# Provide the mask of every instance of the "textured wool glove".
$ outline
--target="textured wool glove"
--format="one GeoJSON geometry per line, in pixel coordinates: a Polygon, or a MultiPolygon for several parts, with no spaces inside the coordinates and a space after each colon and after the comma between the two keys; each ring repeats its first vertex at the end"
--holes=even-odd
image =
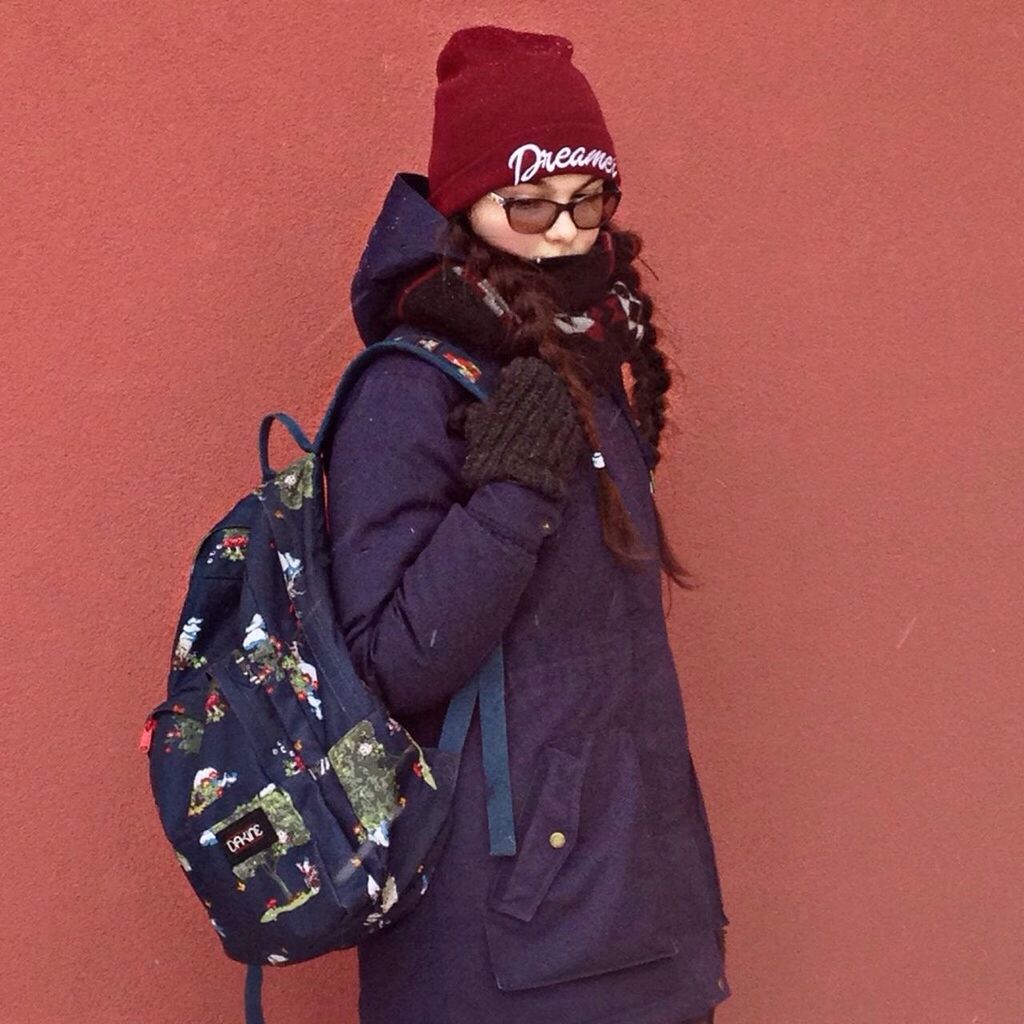
{"type": "Polygon", "coordinates": [[[456,419],[462,419],[468,447],[461,473],[472,489],[490,480],[513,479],[557,500],[566,498],[568,477],[586,450],[584,435],[568,392],[562,380],[548,364],[539,358],[519,356],[513,359],[501,370],[497,387],[486,401],[473,401],[456,419]]]}

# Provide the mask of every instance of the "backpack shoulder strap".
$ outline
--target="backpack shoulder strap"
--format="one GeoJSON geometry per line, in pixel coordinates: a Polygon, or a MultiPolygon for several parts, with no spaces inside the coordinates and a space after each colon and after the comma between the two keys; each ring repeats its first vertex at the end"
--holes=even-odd
{"type": "Polygon", "coordinates": [[[466,352],[439,334],[401,325],[392,330],[386,337],[363,350],[350,362],[337,386],[312,445],[314,451],[321,453],[330,433],[334,420],[360,375],[370,363],[385,352],[397,350],[405,351],[426,360],[464,387],[477,399],[486,399],[487,391],[480,382],[481,372],[466,352]]]}
{"type": "MultiPolygon", "coordinates": [[[[517,848],[512,807],[507,740],[503,646],[501,641],[471,679],[450,701],[443,724],[438,747],[448,750],[461,750],[475,709],[479,703],[484,767],[488,785],[487,811],[491,854],[498,856],[513,856],[517,848]]],[[[334,420],[361,372],[375,359],[386,351],[403,350],[431,362],[481,401],[489,395],[481,381],[481,370],[464,350],[439,334],[399,325],[380,341],[368,347],[351,361],[339,383],[312,445],[312,450],[321,455],[334,420]]]]}
{"type": "Polygon", "coordinates": [[[285,426],[301,450],[322,455],[334,421],[345,400],[359,377],[372,361],[388,351],[403,350],[428,361],[468,390],[475,398],[484,399],[489,394],[481,382],[481,371],[465,351],[439,334],[400,325],[391,331],[384,339],[371,345],[350,361],[337,386],[314,440],[310,441],[296,421],[285,412],[270,413],[264,416],[260,426],[258,446],[263,482],[275,475],[269,464],[269,434],[273,423],[276,419],[285,426]]]}

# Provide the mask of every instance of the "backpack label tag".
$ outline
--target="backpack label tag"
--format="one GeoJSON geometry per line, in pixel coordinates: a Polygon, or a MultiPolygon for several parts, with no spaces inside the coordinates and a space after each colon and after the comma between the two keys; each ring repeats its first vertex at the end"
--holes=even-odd
{"type": "Polygon", "coordinates": [[[223,829],[217,836],[218,841],[225,852],[232,868],[250,857],[271,847],[278,841],[277,833],[263,808],[257,808],[240,818],[227,828],[223,829]]]}

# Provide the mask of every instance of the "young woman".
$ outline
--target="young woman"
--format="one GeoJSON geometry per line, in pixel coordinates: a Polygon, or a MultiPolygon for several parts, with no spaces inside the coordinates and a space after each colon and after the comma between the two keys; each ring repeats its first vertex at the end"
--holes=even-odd
{"type": "Polygon", "coordinates": [[[398,322],[437,332],[464,349],[491,397],[481,403],[434,366],[403,352],[387,352],[367,367],[338,419],[327,470],[333,581],[339,622],[358,670],[420,744],[436,746],[448,701],[502,642],[516,855],[490,856],[479,716],[470,724],[454,801],[452,831],[420,907],[358,948],[362,1024],[684,1024],[710,1021],[730,990],[724,974],[724,910],[707,815],[689,749],[685,715],[662,609],[661,569],[683,589],[694,586],[664,538],[653,495],[669,376],[635,265],[640,236],[611,226],[622,175],[597,101],[564,38],[484,26],[456,31],[440,54],[429,175],[397,174],[353,280],[353,309],[362,338],[370,346],[398,322]],[[634,382],[627,397],[622,370],[627,362],[634,382]]]}

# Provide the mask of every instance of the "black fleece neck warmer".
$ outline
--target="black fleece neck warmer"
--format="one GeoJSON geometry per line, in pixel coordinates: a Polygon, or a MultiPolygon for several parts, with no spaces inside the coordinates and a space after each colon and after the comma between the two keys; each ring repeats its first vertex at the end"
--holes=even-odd
{"type": "MultiPolygon", "coordinates": [[[[562,309],[555,317],[558,343],[577,354],[584,382],[594,390],[609,390],[621,382],[621,366],[643,337],[642,304],[621,280],[614,280],[614,258],[610,233],[604,229],[588,252],[529,262],[551,278],[562,309]]],[[[506,361],[517,355],[537,355],[516,345],[514,338],[515,315],[492,284],[472,273],[463,262],[438,261],[397,289],[391,305],[391,322],[417,326],[443,334],[469,351],[487,351],[506,361]]]]}

